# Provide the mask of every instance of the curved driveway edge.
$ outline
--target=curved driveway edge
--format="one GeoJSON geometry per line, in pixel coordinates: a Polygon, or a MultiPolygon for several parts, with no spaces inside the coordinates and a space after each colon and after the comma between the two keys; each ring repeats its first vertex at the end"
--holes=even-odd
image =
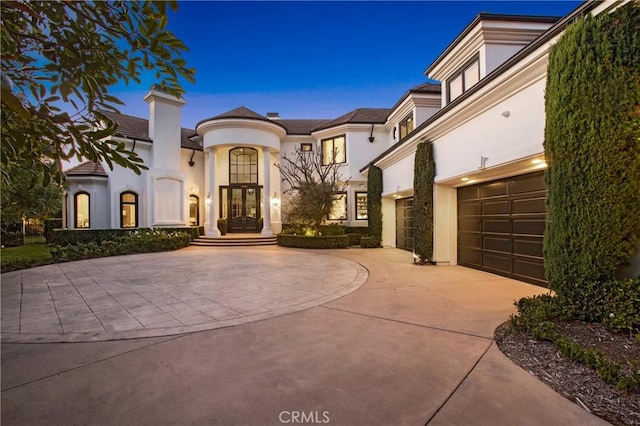
{"type": "Polygon", "coordinates": [[[208,248],[190,247],[179,251],[103,258],[50,265],[2,274],[2,342],[10,343],[88,342],[177,335],[238,325],[293,313],[332,301],[353,292],[365,283],[369,275],[363,266],[353,261],[315,252],[274,247],[246,248],[208,248]]]}

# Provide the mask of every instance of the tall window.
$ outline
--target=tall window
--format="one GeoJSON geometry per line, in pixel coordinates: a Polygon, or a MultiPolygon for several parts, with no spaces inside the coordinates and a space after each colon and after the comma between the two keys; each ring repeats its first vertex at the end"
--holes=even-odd
{"type": "Polygon", "coordinates": [[[345,135],[335,136],[337,137],[325,139],[321,141],[322,147],[322,164],[327,165],[337,163],[346,163],[346,152],[345,135]]]}
{"type": "Polygon", "coordinates": [[[230,184],[258,184],[258,154],[257,149],[240,147],[230,150],[229,155],[229,180],[230,184]]]}
{"type": "Polygon", "coordinates": [[[199,226],[199,198],[194,195],[190,195],[189,200],[189,208],[190,226],[199,226]]]}
{"type": "Polygon", "coordinates": [[[414,130],[414,126],[413,113],[406,118],[399,124],[400,134],[400,139],[402,139],[407,136],[410,132],[414,130]]]}
{"type": "Polygon", "coordinates": [[[448,91],[448,96],[449,102],[451,102],[478,82],[480,78],[479,58],[476,56],[473,60],[465,65],[450,78],[447,83],[448,91]]]}
{"type": "Polygon", "coordinates": [[[367,199],[367,192],[355,192],[356,200],[356,220],[368,220],[367,199]]]}
{"type": "Polygon", "coordinates": [[[138,197],[136,193],[130,192],[123,192],[120,196],[121,218],[121,228],[134,228],[138,227],[138,197]]]}
{"type": "Polygon", "coordinates": [[[347,220],[347,193],[339,193],[334,196],[332,210],[329,216],[329,220],[347,220]]]}
{"type": "Polygon", "coordinates": [[[74,228],[90,228],[90,195],[85,192],[80,192],[75,194],[74,199],[74,215],[75,213],[74,222],[74,228]]]}

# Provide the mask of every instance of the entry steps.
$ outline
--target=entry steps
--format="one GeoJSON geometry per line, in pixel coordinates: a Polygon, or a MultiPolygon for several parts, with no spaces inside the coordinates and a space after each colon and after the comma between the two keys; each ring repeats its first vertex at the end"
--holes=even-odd
{"type": "Polygon", "coordinates": [[[191,245],[196,246],[225,247],[243,247],[254,246],[275,245],[277,244],[277,240],[276,236],[268,237],[263,237],[258,234],[235,234],[233,235],[228,235],[217,237],[200,236],[192,241],[191,245]]]}

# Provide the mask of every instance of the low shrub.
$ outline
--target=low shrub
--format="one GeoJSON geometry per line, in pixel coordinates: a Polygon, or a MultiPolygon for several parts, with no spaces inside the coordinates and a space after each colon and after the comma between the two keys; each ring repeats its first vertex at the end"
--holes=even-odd
{"type": "Polygon", "coordinates": [[[320,227],[319,231],[321,236],[328,236],[343,235],[347,232],[344,226],[337,224],[330,224],[328,225],[324,225],[320,227]]]}
{"type": "Polygon", "coordinates": [[[49,219],[45,219],[44,224],[44,232],[45,238],[47,243],[53,243],[53,234],[54,230],[62,228],[62,218],[51,218],[49,219]]]}
{"type": "MultiPolygon", "coordinates": [[[[545,340],[551,342],[558,351],[569,360],[582,363],[594,370],[604,382],[617,386],[622,392],[634,392],[640,388],[640,370],[636,362],[625,363],[625,369],[621,364],[611,360],[602,352],[592,348],[587,348],[575,341],[562,335],[558,330],[554,320],[561,319],[566,319],[566,311],[563,307],[563,300],[559,297],[547,294],[538,296],[523,298],[515,303],[519,314],[510,316],[510,324],[512,329],[528,334],[538,340],[545,340]]],[[[632,315],[628,315],[624,319],[625,329],[632,315]]],[[[625,291],[621,288],[620,293],[625,291]]]]}
{"type": "Polygon", "coordinates": [[[351,246],[357,246],[361,244],[361,238],[364,236],[360,234],[348,233],[349,234],[344,234],[348,237],[349,241],[348,245],[351,246]]]}
{"type": "Polygon", "coordinates": [[[149,228],[121,229],[54,229],[51,235],[51,243],[61,246],[80,243],[85,244],[92,242],[98,244],[107,240],[115,240],[121,237],[124,237],[136,232],[149,231],[158,231],[166,233],[181,232],[187,233],[191,239],[197,238],[204,233],[204,227],[191,226],[193,227],[171,227],[149,228]]]}
{"type": "Polygon", "coordinates": [[[373,236],[362,236],[360,240],[360,246],[363,248],[376,248],[380,247],[380,242],[377,237],[373,236]]]}
{"type": "Polygon", "coordinates": [[[51,249],[51,254],[56,261],[67,260],[68,261],[110,256],[165,251],[173,250],[185,247],[189,245],[191,241],[191,235],[185,232],[169,232],[157,230],[139,230],[133,231],[128,235],[117,237],[111,240],[106,240],[96,243],[92,241],[85,243],[70,244],[63,246],[56,246],[51,249]]]}
{"type": "Polygon", "coordinates": [[[346,235],[324,236],[309,236],[285,234],[282,233],[277,235],[277,241],[278,245],[286,247],[298,248],[321,249],[347,248],[349,244],[349,237],[346,235]]]}
{"type": "Polygon", "coordinates": [[[7,247],[16,247],[20,246],[24,244],[24,234],[19,231],[14,232],[3,232],[1,238],[2,246],[7,247]]]}

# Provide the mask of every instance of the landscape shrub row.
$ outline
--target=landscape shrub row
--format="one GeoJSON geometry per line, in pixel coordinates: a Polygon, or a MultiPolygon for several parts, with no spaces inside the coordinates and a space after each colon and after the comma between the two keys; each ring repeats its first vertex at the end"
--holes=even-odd
{"type": "Polygon", "coordinates": [[[84,243],[70,244],[62,246],[56,246],[51,249],[51,254],[55,261],[69,260],[68,261],[110,256],[131,254],[156,252],[174,250],[188,246],[192,239],[191,235],[186,232],[166,232],[166,230],[138,230],[132,231],[127,235],[112,237],[112,239],[102,241],[98,243],[91,241],[84,243]]]}
{"type": "Polygon", "coordinates": [[[47,241],[60,246],[93,243],[98,245],[103,241],[115,240],[122,237],[125,237],[133,233],[147,231],[157,231],[167,233],[183,232],[188,234],[192,240],[204,234],[204,227],[191,226],[193,227],[175,227],[124,229],[54,229],[47,241]]]}
{"type": "Polygon", "coordinates": [[[297,248],[322,249],[347,248],[349,245],[349,236],[345,235],[337,235],[308,237],[303,235],[281,234],[277,234],[277,241],[278,245],[286,247],[297,248]]]}
{"type": "MultiPolygon", "coordinates": [[[[640,389],[640,368],[638,363],[621,364],[611,360],[602,352],[583,346],[559,333],[554,321],[559,320],[576,319],[577,313],[573,305],[567,303],[563,296],[553,296],[548,294],[520,299],[516,304],[519,314],[511,316],[510,323],[513,330],[526,333],[538,340],[550,341],[561,354],[571,360],[583,363],[596,371],[603,381],[615,385],[623,392],[634,392],[640,389]]],[[[599,291],[593,293],[596,297],[588,309],[580,313],[586,320],[600,322],[612,330],[629,332],[640,339],[640,278],[606,282],[602,284],[593,284],[601,287],[599,291]]]]}

